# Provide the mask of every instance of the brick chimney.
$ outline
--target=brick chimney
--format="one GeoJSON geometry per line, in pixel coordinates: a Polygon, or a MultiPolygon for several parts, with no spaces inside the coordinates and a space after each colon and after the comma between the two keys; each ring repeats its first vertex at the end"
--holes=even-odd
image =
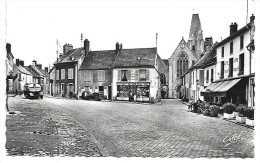
{"type": "Polygon", "coordinates": [[[122,42],[119,47],[120,52],[121,51],[123,47],[122,42]]]}
{"type": "Polygon", "coordinates": [[[22,60],[20,60],[19,63],[23,68],[24,66],[24,61],[22,60]]]}
{"type": "Polygon", "coordinates": [[[84,46],[85,56],[88,54],[90,46],[90,43],[88,39],[85,39],[84,42],[84,46]]]}
{"type": "Polygon", "coordinates": [[[48,67],[46,67],[44,68],[45,72],[49,73],[48,72],[48,67]]]}
{"type": "Polygon", "coordinates": [[[230,35],[231,35],[237,32],[237,27],[239,26],[235,23],[237,22],[233,23],[235,24],[231,23],[230,28],[230,35]]]}
{"type": "Polygon", "coordinates": [[[119,43],[117,41],[116,46],[116,53],[118,53],[120,49],[119,48],[119,43]]]}
{"type": "Polygon", "coordinates": [[[6,44],[6,49],[7,53],[11,53],[11,44],[9,43],[6,44]]]}
{"type": "Polygon", "coordinates": [[[20,64],[19,59],[16,59],[16,65],[19,66],[20,64]]]}
{"type": "Polygon", "coordinates": [[[70,44],[66,43],[63,47],[63,54],[66,54],[68,51],[73,50],[73,46],[70,44]]]}
{"type": "Polygon", "coordinates": [[[36,60],[33,60],[32,63],[33,66],[36,66],[37,62],[36,60]]]}
{"type": "Polygon", "coordinates": [[[254,14],[252,14],[252,16],[250,18],[250,22],[254,22],[255,18],[254,14]]]}

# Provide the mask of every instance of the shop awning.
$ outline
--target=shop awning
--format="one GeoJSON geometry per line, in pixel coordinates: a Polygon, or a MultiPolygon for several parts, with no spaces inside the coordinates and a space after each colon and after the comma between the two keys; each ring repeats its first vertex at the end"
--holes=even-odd
{"type": "Polygon", "coordinates": [[[205,92],[201,92],[202,97],[203,96],[208,96],[206,95],[213,96],[219,96],[223,97],[226,96],[226,92],[239,82],[242,79],[240,78],[241,79],[236,79],[220,82],[210,84],[209,86],[205,88],[206,91],[205,92]]]}

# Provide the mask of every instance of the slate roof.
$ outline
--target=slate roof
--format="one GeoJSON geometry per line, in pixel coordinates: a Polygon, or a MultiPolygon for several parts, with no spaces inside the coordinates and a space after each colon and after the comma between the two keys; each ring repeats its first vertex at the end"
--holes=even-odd
{"type": "Polygon", "coordinates": [[[70,50],[65,54],[64,54],[60,57],[58,62],[56,61],[55,60],[54,64],[62,63],[73,62],[78,61],[78,60],[80,57],[82,53],[83,48],[78,48],[70,50]]]}
{"type": "Polygon", "coordinates": [[[155,48],[137,48],[135,49],[122,49],[118,55],[117,54],[116,60],[114,66],[114,68],[119,68],[136,67],[154,67],[155,65],[155,60],[157,53],[157,49],[155,48]]]}
{"type": "Polygon", "coordinates": [[[30,71],[27,70],[27,69],[20,65],[18,67],[15,63],[14,65],[16,68],[17,66],[17,68],[20,72],[25,74],[32,75],[30,72],[30,71]]]}
{"type": "Polygon", "coordinates": [[[29,71],[32,75],[36,77],[40,77],[40,75],[33,71],[31,67],[27,66],[25,66],[25,69],[29,71]]]}
{"type": "Polygon", "coordinates": [[[162,59],[164,63],[168,68],[169,65],[169,60],[167,59],[162,59]]]}
{"type": "Polygon", "coordinates": [[[80,70],[84,70],[101,69],[107,69],[112,68],[113,65],[116,57],[116,51],[114,50],[106,50],[102,51],[89,51],[87,55],[84,59],[81,65],[80,70]]]}

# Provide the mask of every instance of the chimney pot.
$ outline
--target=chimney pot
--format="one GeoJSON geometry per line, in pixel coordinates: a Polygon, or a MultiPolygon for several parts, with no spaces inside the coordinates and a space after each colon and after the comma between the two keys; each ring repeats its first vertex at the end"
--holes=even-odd
{"type": "Polygon", "coordinates": [[[19,63],[23,68],[24,66],[24,61],[22,60],[20,60],[19,63]]]}
{"type": "Polygon", "coordinates": [[[7,53],[11,53],[11,44],[9,43],[6,44],[6,49],[7,53]]]}
{"type": "Polygon", "coordinates": [[[86,56],[88,52],[90,47],[90,43],[88,39],[85,39],[84,42],[84,46],[85,56],[86,56]]]}
{"type": "Polygon", "coordinates": [[[232,23],[231,22],[230,29],[230,35],[231,35],[237,32],[237,28],[238,26],[236,22],[232,23]]]}
{"type": "Polygon", "coordinates": [[[16,65],[19,66],[20,64],[20,63],[19,59],[16,59],[16,65]]]}
{"type": "Polygon", "coordinates": [[[48,72],[48,67],[45,67],[45,72],[49,73],[48,72]]]}
{"type": "Polygon", "coordinates": [[[119,43],[117,41],[116,46],[116,53],[120,52],[119,51],[119,43]]]}
{"type": "Polygon", "coordinates": [[[254,22],[255,18],[254,14],[252,14],[252,16],[250,18],[250,22],[254,22]]]}

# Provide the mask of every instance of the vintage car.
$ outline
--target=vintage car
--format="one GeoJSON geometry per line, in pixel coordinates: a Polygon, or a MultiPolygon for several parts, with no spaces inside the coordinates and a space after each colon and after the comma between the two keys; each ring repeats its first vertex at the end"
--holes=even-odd
{"type": "Polygon", "coordinates": [[[41,88],[42,87],[38,84],[33,83],[31,84],[26,84],[24,90],[24,96],[27,98],[34,98],[38,99],[39,98],[43,99],[43,94],[41,88]]]}
{"type": "Polygon", "coordinates": [[[99,93],[92,93],[84,91],[82,93],[82,99],[87,100],[94,100],[99,101],[103,99],[101,98],[99,93]]]}

